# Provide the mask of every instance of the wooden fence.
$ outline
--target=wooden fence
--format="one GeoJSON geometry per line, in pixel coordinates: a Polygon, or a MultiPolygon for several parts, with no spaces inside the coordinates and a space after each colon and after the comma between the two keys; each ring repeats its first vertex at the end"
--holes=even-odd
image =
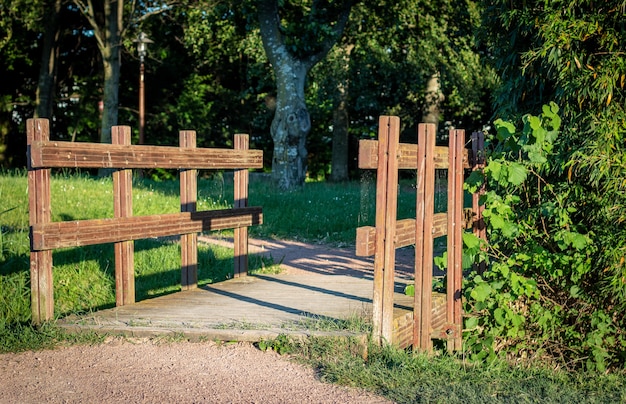
{"type": "Polygon", "coordinates": [[[36,323],[52,319],[54,314],[53,294],[52,249],[108,243],[114,243],[116,294],[116,306],[135,303],[134,270],[134,240],[175,235],[181,235],[181,286],[183,290],[197,287],[197,232],[235,228],[235,277],[247,275],[247,226],[262,224],[262,207],[248,207],[248,169],[263,167],[262,150],[248,150],[248,135],[235,135],[234,149],[196,149],[196,131],[180,131],[180,147],[130,145],[131,131],[127,126],[112,127],[112,144],[49,141],[49,124],[47,119],[30,119],[27,123],[27,149],[31,251],[30,255],[32,319],[36,323]],[[51,222],[51,201],[50,188],[51,168],[107,168],[116,169],[113,173],[114,218],[56,222],[51,222]],[[133,217],[132,212],[132,168],[142,169],[153,168],[180,169],[180,189],[181,213],[133,217]],[[234,209],[196,211],[198,169],[235,169],[234,209]]]}
{"type": "Polygon", "coordinates": [[[385,341],[404,347],[411,345],[416,349],[429,350],[432,346],[432,338],[448,340],[448,349],[461,349],[462,315],[461,298],[462,268],[462,234],[465,228],[471,227],[474,221],[472,209],[464,209],[464,170],[470,168],[468,153],[464,146],[464,130],[450,130],[449,147],[435,146],[436,134],[435,126],[431,124],[420,124],[418,130],[418,144],[403,144],[399,143],[400,123],[399,117],[381,116],[379,122],[378,140],[361,140],[359,147],[359,169],[377,169],[377,182],[375,227],[369,226],[358,228],[356,252],[358,256],[374,256],[373,337],[378,343],[385,341]],[[395,249],[415,245],[415,292],[413,312],[398,315],[394,313],[395,265],[395,249]],[[417,171],[416,218],[397,220],[398,178],[398,169],[411,169],[417,171]],[[433,239],[447,235],[448,260],[447,265],[447,295],[433,294],[433,239]],[[447,213],[434,214],[435,169],[446,169],[448,173],[448,202],[447,213]]]}

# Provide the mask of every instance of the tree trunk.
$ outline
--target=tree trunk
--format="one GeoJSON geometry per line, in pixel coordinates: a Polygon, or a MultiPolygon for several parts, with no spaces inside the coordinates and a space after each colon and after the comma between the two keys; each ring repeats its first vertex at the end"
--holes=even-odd
{"type": "Polygon", "coordinates": [[[292,55],[285,44],[282,33],[277,0],[258,0],[258,6],[261,35],[265,52],[273,68],[276,80],[277,90],[276,111],[271,127],[271,133],[274,144],[274,154],[272,162],[272,176],[279,189],[290,190],[303,185],[306,177],[307,161],[306,138],[311,128],[310,115],[306,106],[304,95],[305,82],[308,71],[325,56],[337,40],[341,36],[349,15],[350,6],[345,7],[337,17],[336,23],[332,27],[334,37],[323,42],[319,51],[299,58],[292,55]]]}
{"type": "Polygon", "coordinates": [[[337,104],[333,112],[333,131],[332,146],[331,169],[330,180],[334,182],[340,182],[349,180],[349,169],[348,165],[349,153],[349,118],[347,106],[349,91],[348,71],[349,67],[350,55],[354,45],[349,45],[343,48],[343,54],[341,60],[340,71],[336,73],[341,77],[337,86],[338,98],[337,104]]]}
{"type": "Polygon", "coordinates": [[[59,50],[60,25],[59,23],[62,4],[62,0],[54,0],[48,4],[47,11],[45,17],[45,30],[43,34],[42,54],[40,70],[36,95],[36,106],[34,114],[34,118],[51,118],[55,99],[54,94],[55,92],[59,50]]]}
{"type": "Polygon", "coordinates": [[[119,85],[120,75],[120,51],[123,8],[123,0],[105,0],[104,14],[105,16],[104,29],[102,30],[103,36],[101,43],[101,51],[103,58],[104,81],[103,88],[103,98],[104,108],[102,116],[100,140],[101,143],[111,143],[111,127],[118,124],[119,85]]]}
{"type": "Polygon", "coordinates": [[[274,153],[272,163],[272,176],[279,189],[286,190],[293,189],[304,184],[307,168],[307,161],[306,138],[311,128],[310,115],[305,103],[304,92],[305,79],[308,70],[299,61],[287,56],[282,63],[275,68],[277,87],[276,111],[271,127],[271,133],[274,144],[274,153]]]}
{"type": "Polygon", "coordinates": [[[441,106],[445,98],[441,90],[440,77],[439,73],[431,75],[427,83],[425,91],[425,97],[426,101],[422,118],[422,122],[435,124],[438,130],[441,113],[441,106]]]}

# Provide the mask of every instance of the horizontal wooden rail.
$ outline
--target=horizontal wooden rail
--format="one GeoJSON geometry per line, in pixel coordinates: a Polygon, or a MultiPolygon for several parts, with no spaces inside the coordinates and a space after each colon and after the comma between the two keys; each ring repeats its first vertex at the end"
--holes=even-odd
{"type": "MultiPolygon", "coordinates": [[[[376,169],[378,166],[378,140],[360,140],[359,145],[358,168],[363,169],[376,169]]],[[[400,143],[398,149],[399,156],[398,165],[398,169],[417,169],[417,164],[418,144],[412,144],[400,143]]],[[[436,146],[434,159],[435,165],[435,169],[448,169],[449,164],[448,159],[448,147],[436,146]]],[[[463,168],[470,168],[468,150],[464,150],[463,157],[463,168]]]]}
{"type": "Polygon", "coordinates": [[[154,168],[177,169],[236,169],[263,168],[263,154],[261,150],[212,149],[208,148],[201,149],[166,146],[122,145],[51,141],[35,141],[29,146],[30,168],[57,168],[61,167],[76,168],[154,168]]]}
{"type": "MultiPolygon", "coordinates": [[[[375,255],[376,235],[376,229],[372,226],[364,226],[357,228],[356,239],[356,255],[364,257],[375,255]]],[[[404,219],[396,221],[395,245],[396,249],[406,247],[415,244],[415,229],[416,223],[415,219],[404,219]]],[[[447,234],[447,213],[434,214],[433,221],[433,238],[444,236],[447,234]]],[[[466,208],[464,211],[464,228],[471,228],[473,223],[472,214],[472,209],[466,208]]]]}
{"type": "Polygon", "coordinates": [[[126,241],[218,230],[236,228],[262,224],[262,207],[249,207],[245,208],[193,212],[186,212],[146,216],[43,223],[32,225],[32,251],[42,251],[60,248],[81,246],[126,241]]]}

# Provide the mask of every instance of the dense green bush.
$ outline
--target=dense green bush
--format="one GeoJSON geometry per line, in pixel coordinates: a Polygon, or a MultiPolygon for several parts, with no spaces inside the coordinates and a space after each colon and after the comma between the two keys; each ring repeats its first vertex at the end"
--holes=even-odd
{"type": "Polygon", "coordinates": [[[498,356],[518,360],[548,359],[560,366],[601,370],[623,367],[626,357],[626,322],[620,308],[624,306],[624,301],[616,301],[614,297],[621,295],[624,286],[618,282],[611,285],[605,266],[600,264],[605,248],[599,241],[606,243],[620,243],[604,235],[599,239],[593,224],[587,221],[588,199],[580,196],[581,188],[572,185],[568,158],[557,146],[561,123],[556,104],[545,105],[540,116],[526,115],[523,119],[524,126],[520,133],[512,123],[499,120],[495,122],[497,133],[487,141],[488,157],[484,173],[474,172],[465,186],[472,192],[485,183],[487,190],[483,198],[489,242],[485,246],[466,236],[467,252],[488,262],[488,269],[483,273],[471,273],[464,286],[466,312],[471,313],[465,322],[465,342],[470,358],[484,360],[498,356]]]}

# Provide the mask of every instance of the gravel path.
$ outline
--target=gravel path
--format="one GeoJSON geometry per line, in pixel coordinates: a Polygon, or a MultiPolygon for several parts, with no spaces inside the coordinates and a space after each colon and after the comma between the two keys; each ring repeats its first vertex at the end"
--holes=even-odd
{"type": "Polygon", "coordinates": [[[337,386],[321,382],[313,370],[272,352],[263,352],[246,343],[219,345],[213,342],[199,343],[155,343],[149,340],[124,340],[115,338],[96,346],[73,346],[44,351],[0,355],[0,403],[214,403],[384,403],[389,401],[364,391],[337,386]]]}

